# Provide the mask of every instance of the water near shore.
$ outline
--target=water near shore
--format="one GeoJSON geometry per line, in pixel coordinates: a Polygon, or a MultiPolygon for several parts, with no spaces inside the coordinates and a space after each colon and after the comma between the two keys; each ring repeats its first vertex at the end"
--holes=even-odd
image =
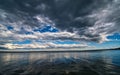
{"type": "Polygon", "coordinates": [[[53,52],[55,53],[50,52],[46,52],[30,53],[0,53],[0,75],[120,75],[120,50],[107,50],[109,51],[104,51],[80,52],[53,52]]]}

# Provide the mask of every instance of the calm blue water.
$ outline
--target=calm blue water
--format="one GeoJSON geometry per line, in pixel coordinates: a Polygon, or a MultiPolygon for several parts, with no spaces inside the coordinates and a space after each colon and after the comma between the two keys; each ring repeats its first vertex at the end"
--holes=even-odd
{"type": "Polygon", "coordinates": [[[114,50],[110,51],[105,51],[87,52],[61,52],[55,53],[50,52],[45,52],[39,53],[41,52],[35,53],[0,53],[0,75],[120,75],[120,50],[114,50]]]}

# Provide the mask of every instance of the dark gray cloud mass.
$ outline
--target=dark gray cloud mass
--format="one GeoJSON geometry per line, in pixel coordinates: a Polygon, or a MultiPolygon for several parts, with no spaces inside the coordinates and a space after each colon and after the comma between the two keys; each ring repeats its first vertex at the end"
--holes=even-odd
{"type": "Polygon", "coordinates": [[[0,0],[0,14],[1,12],[0,19],[0,23],[5,24],[17,23],[16,24],[16,25],[21,26],[26,25],[32,27],[40,27],[41,25],[48,24],[53,25],[59,29],[59,30],[64,31],[64,30],[70,32],[74,33],[75,32],[81,37],[80,39],[84,40],[95,41],[99,42],[100,41],[107,35],[116,32],[120,33],[120,24],[119,26],[120,18],[120,1],[118,0],[0,0]]]}

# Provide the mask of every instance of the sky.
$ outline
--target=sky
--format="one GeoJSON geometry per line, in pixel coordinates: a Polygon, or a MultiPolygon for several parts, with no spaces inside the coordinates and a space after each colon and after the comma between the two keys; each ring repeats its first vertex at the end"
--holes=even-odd
{"type": "Polygon", "coordinates": [[[0,0],[0,48],[4,47],[5,48],[11,49],[18,48],[70,48],[91,49],[98,49],[115,48],[120,47],[120,16],[120,0],[74,0],[76,1],[70,0],[0,0]]]}

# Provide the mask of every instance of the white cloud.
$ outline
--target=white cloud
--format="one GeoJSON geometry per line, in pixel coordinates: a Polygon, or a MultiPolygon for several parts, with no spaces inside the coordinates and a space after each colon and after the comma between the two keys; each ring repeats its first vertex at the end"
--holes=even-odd
{"type": "Polygon", "coordinates": [[[13,36],[14,38],[19,39],[36,39],[40,40],[38,39],[46,40],[58,38],[73,38],[74,39],[79,38],[79,35],[75,34],[76,33],[64,32],[58,32],[54,33],[48,32],[45,33],[35,32],[32,34],[27,35],[25,34],[16,34],[16,32],[13,36]]]}
{"type": "Polygon", "coordinates": [[[40,24],[41,22],[41,26],[42,24],[45,25],[43,24],[51,25],[55,25],[54,22],[47,17],[43,15],[37,15],[33,17],[37,19],[40,24]]]}
{"type": "Polygon", "coordinates": [[[88,45],[84,43],[85,44],[56,44],[52,42],[41,43],[35,42],[30,43],[32,44],[11,44],[7,43],[2,46],[9,49],[23,48],[39,48],[43,49],[50,48],[88,48],[89,46],[88,45]]]}
{"type": "Polygon", "coordinates": [[[34,34],[40,37],[43,37],[43,39],[45,38],[49,38],[48,39],[52,37],[53,38],[65,38],[63,37],[72,38],[79,38],[79,36],[77,34],[69,32],[63,31],[65,32],[59,32],[53,33],[49,32],[43,33],[36,33],[34,34]]]}

